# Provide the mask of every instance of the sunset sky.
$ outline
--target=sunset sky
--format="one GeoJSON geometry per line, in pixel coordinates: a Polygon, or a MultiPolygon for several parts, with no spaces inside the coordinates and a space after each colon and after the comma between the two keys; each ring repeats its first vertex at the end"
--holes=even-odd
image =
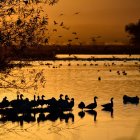
{"type": "Polygon", "coordinates": [[[48,13],[49,19],[49,25],[51,29],[56,28],[53,24],[54,20],[60,24],[63,20],[65,26],[70,28],[69,30],[65,30],[58,27],[57,28],[57,33],[55,33],[54,37],[56,42],[65,42],[69,39],[73,39],[74,37],[71,33],[74,31],[78,32],[79,42],[89,43],[91,42],[91,38],[99,35],[102,37],[96,40],[99,42],[102,42],[111,43],[117,40],[118,42],[122,42],[126,41],[127,35],[124,30],[126,24],[130,23],[131,22],[137,22],[140,17],[140,0],[59,0],[59,1],[55,6],[51,6],[45,9],[48,13]],[[60,35],[65,36],[63,39],[57,39],[56,37],[60,35]],[[79,14],[75,15],[76,12],[80,12],[79,14]],[[61,13],[65,14],[61,16],[60,15],[61,13]]]}

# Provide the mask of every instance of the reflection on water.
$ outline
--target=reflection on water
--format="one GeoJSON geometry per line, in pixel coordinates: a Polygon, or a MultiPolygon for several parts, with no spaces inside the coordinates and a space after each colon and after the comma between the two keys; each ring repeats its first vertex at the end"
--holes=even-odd
{"type": "MultiPolygon", "coordinates": [[[[133,97],[137,96],[140,97],[140,61],[80,61],[74,60],[76,61],[54,61],[28,62],[33,65],[20,68],[16,67],[9,72],[10,77],[4,77],[3,73],[1,76],[6,81],[12,82],[18,89],[13,89],[12,87],[6,88],[0,88],[0,97],[1,101],[6,96],[9,101],[15,99],[16,99],[17,93],[21,93],[24,95],[23,99],[28,98],[33,101],[34,95],[40,96],[45,95],[44,99],[46,100],[54,97],[58,99],[61,93],[69,96],[70,99],[74,98],[75,104],[73,109],[71,112],[67,111],[60,114],[56,112],[57,113],[42,112],[34,113],[30,113],[22,114],[24,113],[15,114],[9,115],[11,116],[0,114],[0,139],[6,140],[7,139],[13,140],[16,139],[29,139],[43,140],[48,139],[53,140],[57,139],[66,140],[83,140],[87,139],[110,140],[136,140],[140,139],[140,118],[139,120],[140,112],[140,108],[139,104],[123,104],[123,96],[126,95],[133,97]],[[82,100],[86,105],[94,101],[93,100],[94,96],[98,96],[97,105],[96,110],[88,110],[84,109],[82,112],[78,107],[78,105],[82,100]],[[112,96],[114,99],[114,105],[112,110],[102,110],[102,104],[107,103],[112,96]],[[35,86],[31,86],[34,81],[35,76],[38,75],[37,83],[35,86]],[[24,88],[26,82],[26,86],[31,88],[24,88]],[[41,78],[44,83],[41,83],[41,78]],[[100,81],[97,79],[101,77],[100,81]],[[46,79],[43,81],[44,77],[46,79]],[[21,89],[19,85],[21,85],[21,89]]],[[[0,83],[5,85],[8,83],[0,83]]]]}
{"type": "Polygon", "coordinates": [[[140,55],[81,55],[83,54],[79,55],[75,54],[69,55],[65,54],[65,56],[63,53],[62,55],[58,55],[55,57],[60,58],[140,58],[140,55]]]}
{"type": "Polygon", "coordinates": [[[112,118],[114,117],[114,113],[112,112],[114,112],[113,108],[109,109],[103,108],[102,111],[109,112],[112,118]]]}

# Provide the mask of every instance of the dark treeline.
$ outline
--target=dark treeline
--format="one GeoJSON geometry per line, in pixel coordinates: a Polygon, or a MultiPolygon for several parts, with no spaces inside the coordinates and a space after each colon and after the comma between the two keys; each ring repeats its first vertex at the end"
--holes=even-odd
{"type": "MultiPolygon", "coordinates": [[[[135,54],[140,54],[140,47],[136,47],[131,45],[70,45],[63,46],[57,45],[52,45],[48,46],[42,46],[31,48],[27,48],[21,53],[17,51],[17,55],[15,55],[11,53],[11,60],[27,60],[25,59],[32,60],[53,60],[57,54],[107,54],[105,55],[114,54],[130,54],[128,55],[135,54]]],[[[10,50],[9,51],[10,53],[10,50]]]]}
{"type": "Polygon", "coordinates": [[[70,54],[68,53],[73,54],[140,54],[140,47],[129,45],[84,45],[82,46],[75,45],[71,46],[58,46],[57,53],[60,54],[70,54]]]}

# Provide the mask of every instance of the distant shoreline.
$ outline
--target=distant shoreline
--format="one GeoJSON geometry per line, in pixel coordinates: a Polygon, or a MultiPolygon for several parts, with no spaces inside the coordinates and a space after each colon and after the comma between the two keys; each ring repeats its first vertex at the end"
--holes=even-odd
{"type": "MultiPolygon", "coordinates": [[[[36,60],[40,61],[51,60],[85,60],[92,61],[90,60],[97,61],[110,60],[110,61],[114,60],[121,61],[125,59],[123,58],[119,58],[115,57],[111,58],[76,58],[78,57],[70,58],[58,58],[55,56],[63,54],[71,55],[75,54],[74,55],[96,55],[130,55],[128,56],[135,55],[140,55],[140,46],[124,45],[64,45],[48,45],[42,46],[41,45],[37,47],[27,48],[27,47],[22,51],[18,51],[18,50],[9,57],[10,60],[21,61],[36,61],[36,60]]],[[[139,60],[139,58],[133,58],[129,57],[131,58],[124,58],[127,60],[139,60]]],[[[12,52],[10,49],[9,52],[12,52]]]]}

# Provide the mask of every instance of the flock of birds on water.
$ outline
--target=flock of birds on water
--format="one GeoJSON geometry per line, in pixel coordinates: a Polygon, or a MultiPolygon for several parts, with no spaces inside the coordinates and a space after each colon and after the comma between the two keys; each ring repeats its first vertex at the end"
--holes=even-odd
{"type": "MultiPolygon", "coordinates": [[[[31,121],[35,121],[35,114],[40,113],[38,118],[37,120],[38,122],[48,120],[54,121],[60,118],[60,120],[65,120],[67,123],[69,119],[73,119],[71,120],[74,121],[74,116],[72,113],[74,105],[74,98],[69,99],[68,95],[65,95],[65,98],[63,99],[64,94],[60,94],[60,95],[59,99],[56,99],[53,97],[49,99],[45,100],[44,97],[46,96],[42,95],[41,97],[39,96],[38,95],[36,100],[36,95],[34,95],[34,99],[33,100],[29,100],[28,98],[23,99],[24,95],[22,94],[16,96],[18,98],[10,101],[5,96],[3,99],[0,103],[0,114],[4,117],[0,118],[0,121],[11,121],[9,120],[15,121],[19,121],[19,117],[21,122],[21,119],[22,121],[22,124],[25,120],[29,122],[31,121]],[[22,114],[22,119],[20,117],[17,115],[22,114]],[[44,113],[49,113],[46,117],[44,113]],[[30,114],[34,113],[34,117],[30,114]],[[68,112],[69,113],[64,113],[64,112],[68,112]]],[[[96,95],[93,102],[87,105],[85,105],[85,103],[83,101],[78,104],[78,108],[82,110],[77,114],[81,117],[82,118],[83,118],[86,112],[94,116],[94,121],[96,121],[97,112],[94,110],[97,106],[97,101],[98,97],[96,95]]],[[[127,95],[124,95],[123,98],[123,103],[125,104],[129,103],[134,104],[139,104],[139,97],[137,96],[131,97],[127,95]]],[[[111,98],[109,103],[108,103],[101,105],[104,108],[101,110],[111,112],[111,117],[113,114],[113,108],[114,104],[113,102],[113,98],[111,98]]]]}
{"type": "MultiPolygon", "coordinates": [[[[41,62],[38,63],[41,65],[45,65],[49,67],[47,68],[60,68],[64,65],[62,63],[58,64],[58,66],[52,63],[48,63],[44,64],[41,62]]],[[[86,67],[87,66],[96,66],[96,67],[100,65],[97,63],[93,64],[92,61],[89,65],[85,63],[82,64],[78,63],[77,62],[76,66],[82,66],[86,67]]],[[[126,70],[118,70],[117,69],[116,74],[120,76],[120,75],[127,76],[128,74],[126,70]]],[[[102,65],[104,66],[109,68],[109,67],[114,66],[118,65],[117,64],[114,62],[110,63],[106,63],[106,62],[102,65]]],[[[72,66],[72,63],[69,62],[67,65],[68,67],[72,66]]],[[[98,81],[101,81],[102,79],[102,78],[100,75],[98,78],[98,81]]],[[[139,66],[137,62],[134,63],[135,66],[139,66]]],[[[122,64],[121,64],[117,66],[121,66],[120,67],[124,66],[123,62],[122,64]]],[[[109,71],[111,73],[113,70],[110,68],[109,71]]],[[[140,66],[138,69],[139,73],[140,71],[140,66]]],[[[97,72],[100,72],[100,70],[97,70],[97,72]]],[[[124,59],[124,63],[126,62],[124,59]]]]}

